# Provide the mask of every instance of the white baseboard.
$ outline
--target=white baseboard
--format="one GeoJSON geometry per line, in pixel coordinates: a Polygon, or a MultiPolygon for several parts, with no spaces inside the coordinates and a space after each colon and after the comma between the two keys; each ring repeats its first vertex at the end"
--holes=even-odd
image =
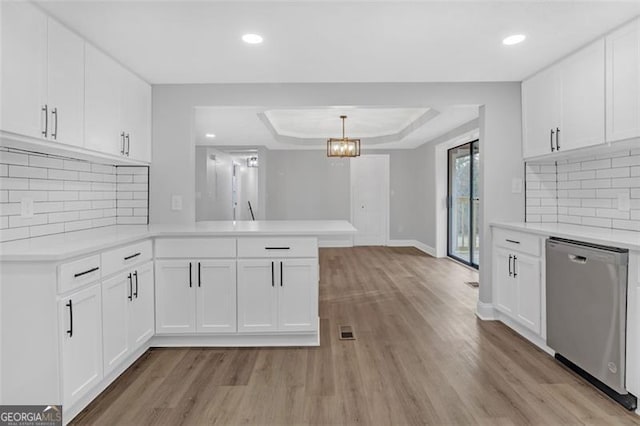
{"type": "Polygon", "coordinates": [[[490,303],[485,303],[478,300],[476,308],[476,316],[484,321],[496,320],[498,317],[492,304],[490,303]]]}
{"type": "Polygon", "coordinates": [[[419,241],[415,240],[389,240],[387,245],[393,247],[414,247],[418,249],[431,256],[435,257],[436,252],[435,248],[429,246],[419,241]]]}
{"type": "Polygon", "coordinates": [[[353,247],[353,242],[351,237],[347,239],[318,239],[318,246],[321,248],[326,248],[347,247],[353,247]]]}
{"type": "Polygon", "coordinates": [[[312,333],[287,334],[281,333],[265,334],[241,334],[235,333],[212,335],[156,335],[151,339],[150,346],[153,347],[285,347],[316,346],[320,346],[319,336],[319,332],[310,332],[312,333]]]}

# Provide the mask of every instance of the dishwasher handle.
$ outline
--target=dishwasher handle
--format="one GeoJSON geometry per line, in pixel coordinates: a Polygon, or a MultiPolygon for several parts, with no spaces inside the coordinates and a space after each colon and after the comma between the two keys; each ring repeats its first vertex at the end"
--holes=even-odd
{"type": "Polygon", "coordinates": [[[569,253],[568,256],[568,257],[572,262],[580,264],[586,264],[587,262],[587,258],[584,256],[577,255],[569,253]]]}

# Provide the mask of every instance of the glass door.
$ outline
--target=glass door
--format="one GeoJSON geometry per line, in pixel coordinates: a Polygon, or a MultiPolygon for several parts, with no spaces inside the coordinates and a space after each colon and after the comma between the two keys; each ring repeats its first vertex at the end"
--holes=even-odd
{"type": "Polygon", "coordinates": [[[475,268],[479,268],[479,223],[478,219],[479,203],[478,191],[479,185],[479,150],[478,139],[448,150],[448,256],[452,257],[475,268]]]}

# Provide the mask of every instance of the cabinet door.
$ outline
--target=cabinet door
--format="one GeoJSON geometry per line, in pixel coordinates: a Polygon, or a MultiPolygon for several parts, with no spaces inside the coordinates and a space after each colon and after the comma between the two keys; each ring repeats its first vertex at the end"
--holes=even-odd
{"type": "Polygon", "coordinates": [[[313,331],[317,329],[318,317],[318,266],[317,259],[296,259],[294,260],[283,260],[277,263],[281,265],[277,284],[278,294],[278,329],[282,331],[313,331]]]}
{"type": "Polygon", "coordinates": [[[517,318],[519,322],[539,335],[541,330],[541,270],[540,259],[523,254],[517,253],[513,265],[514,272],[516,279],[517,318]]]}
{"type": "Polygon", "coordinates": [[[52,19],[48,19],[47,92],[47,102],[49,106],[50,139],[63,143],[83,147],[84,117],[84,40],[79,37],[52,19]]]}
{"type": "Polygon", "coordinates": [[[611,142],[640,136],[640,20],[637,20],[606,37],[606,142],[611,142]]]}
{"type": "Polygon", "coordinates": [[[192,275],[193,261],[185,260],[160,260],[156,262],[156,333],[161,334],[192,333],[196,331],[196,312],[195,300],[196,293],[192,275]]]}
{"type": "Polygon", "coordinates": [[[605,44],[604,40],[600,40],[567,58],[560,63],[561,77],[561,121],[559,125],[560,133],[557,138],[561,151],[585,147],[604,143],[605,137],[605,44]]]}
{"type": "Polygon", "coordinates": [[[236,332],[236,260],[203,260],[194,263],[196,269],[197,295],[197,305],[196,309],[197,317],[197,332],[236,332]]]}
{"type": "Polygon", "coordinates": [[[133,302],[129,304],[130,309],[129,314],[129,341],[132,352],[140,347],[153,336],[155,327],[154,300],[154,287],[153,262],[149,262],[133,270],[133,302]]]}
{"type": "Polygon", "coordinates": [[[150,85],[131,73],[125,71],[123,81],[123,92],[122,117],[123,127],[127,134],[127,151],[129,157],[138,160],[147,162],[151,162],[151,89],[150,85]]]}
{"type": "Polygon", "coordinates": [[[124,70],[113,60],[89,44],[85,44],[85,147],[90,149],[109,154],[122,155],[124,141],[121,135],[124,130],[121,121],[121,114],[122,78],[124,70]]]}
{"type": "Polygon", "coordinates": [[[59,301],[59,320],[61,336],[63,405],[71,406],[81,399],[87,392],[103,378],[102,348],[102,325],[101,302],[101,291],[99,283],[73,294],[59,301]]]}
{"type": "Polygon", "coordinates": [[[555,150],[555,136],[550,132],[559,126],[560,104],[560,76],[557,68],[553,67],[539,73],[522,83],[523,121],[523,157],[528,158],[551,153],[553,145],[555,150]]]}
{"type": "Polygon", "coordinates": [[[494,248],[493,265],[493,279],[495,283],[496,297],[496,307],[501,311],[513,317],[515,314],[516,282],[513,277],[512,270],[512,255],[510,251],[500,248],[494,248]]]}
{"type": "Polygon", "coordinates": [[[107,375],[121,362],[127,357],[130,351],[128,325],[129,310],[132,303],[132,295],[133,291],[131,274],[122,273],[102,283],[102,308],[103,342],[104,375],[107,375]]]}
{"type": "Polygon", "coordinates": [[[237,284],[238,298],[237,302],[238,310],[238,332],[252,332],[277,331],[277,291],[275,287],[277,261],[267,260],[238,260],[238,280],[237,284]]]}
{"type": "Polygon", "coordinates": [[[2,130],[38,138],[43,137],[45,114],[41,110],[46,102],[46,56],[47,18],[43,13],[30,3],[24,2],[1,2],[2,11],[0,31],[1,48],[2,56],[0,78],[0,126],[2,130]]]}

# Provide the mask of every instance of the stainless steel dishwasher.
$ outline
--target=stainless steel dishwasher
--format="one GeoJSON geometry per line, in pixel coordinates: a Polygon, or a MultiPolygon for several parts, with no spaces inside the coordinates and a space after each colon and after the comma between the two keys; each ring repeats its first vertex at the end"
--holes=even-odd
{"type": "Polygon", "coordinates": [[[575,371],[628,409],[636,409],[637,399],[625,390],[626,354],[626,322],[628,250],[556,238],[546,240],[546,285],[547,345],[556,351],[556,358],[575,371]]]}

